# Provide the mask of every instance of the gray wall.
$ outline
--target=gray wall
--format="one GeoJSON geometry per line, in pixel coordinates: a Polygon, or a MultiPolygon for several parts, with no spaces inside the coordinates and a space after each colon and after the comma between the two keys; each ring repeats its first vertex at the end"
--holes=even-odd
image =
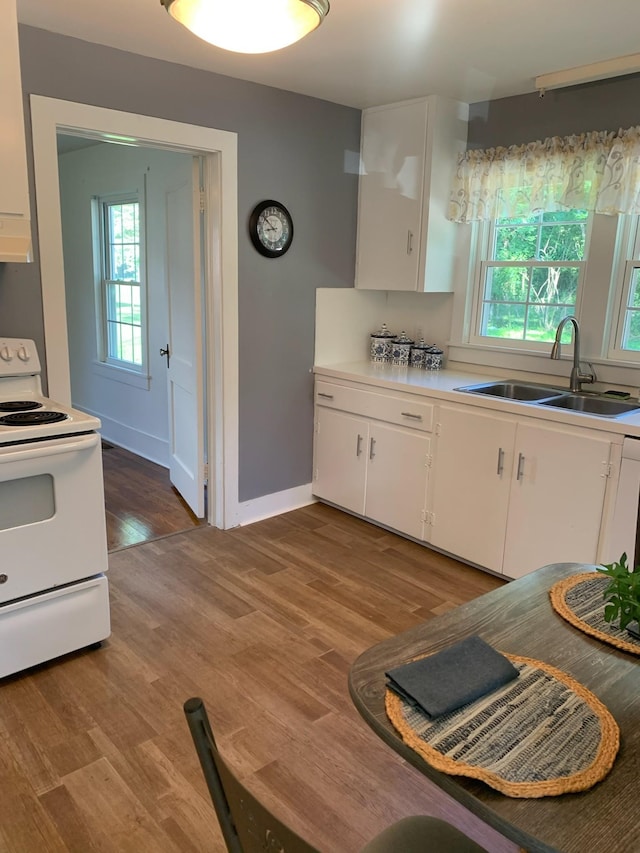
{"type": "Polygon", "coordinates": [[[470,119],[467,148],[483,148],[521,144],[552,136],[562,136],[596,130],[615,131],[640,124],[640,73],[567,88],[547,91],[542,99],[535,93],[478,103],[470,105],[470,119]]]}
{"type": "MultiPolygon", "coordinates": [[[[353,287],[357,207],[357,175],[344,170],[347,154],[359,151],[360,111],[304,96],[132,54],[27,27],[19,27],[23,93],[46,96],[231,131],[238,132],[240,417],[239,500],[244,501],[311,482],[313,402],[311,367],[313,363],[315,292],[316,287],[353,287]],[[277,260],[266,260],[253,249],[247,234],[247,220],[254,205],[267,197],[283,202],[294,216],[294,241],[288,253],[277,260]]],[[[43,332],[39,269],[36,265],[0,265],[0,334],[34,337],[43,353],[43,332]]]]}

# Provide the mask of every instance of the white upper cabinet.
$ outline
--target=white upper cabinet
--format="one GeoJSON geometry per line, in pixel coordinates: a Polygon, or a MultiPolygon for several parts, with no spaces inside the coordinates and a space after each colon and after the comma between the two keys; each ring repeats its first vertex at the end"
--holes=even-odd
{"type": "Polygon", "coordinates": [[[0,112],[2,116],[2,131],[0,135],[0,261],[31,261],[31,235],[25,135],[18,41],[16,0],[0,0],[0,75],[0,112]]]}
{"type": "Polygon", "coordinates": [[[466,146],[468,105],[435,96],[364,110],[362,116],[361,161],[359,185],[356,287],[366,289],[429,292],[446,292],[452,289],[455,252],[456,225],[446,219],[450,189],[458,155],[466,146]]]}

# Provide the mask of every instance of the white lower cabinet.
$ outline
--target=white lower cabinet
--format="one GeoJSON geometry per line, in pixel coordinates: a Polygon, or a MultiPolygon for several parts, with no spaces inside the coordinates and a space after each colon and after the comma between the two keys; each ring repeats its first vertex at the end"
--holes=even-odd
{"type": "Polygon", "coordinates": [[[381,424],[371,424],[369,435],[369,453],[367,463],[367,478],[364,514],[373,520],[419,539],[423,538],[423,531],[428,473],[430,461],[430,437],[419,432],[381,424]]]}
{"type": "Polygon", "coordinates": [[[502,564],[516,428],[515,422],[467,407],[440,406],[437,418],[436,458],[434,462],[430,525],[425,537],[433,546],[495,571],[502,571],[502,564]]]}
{"type": "MultiPolygon", "coordinates": [[[[417,406],[403,405],[403,398],[379,396],[380,409],[392,417],[397,407],[397,418],[414,419],[418,425],[415,429],[379,421],[321,405],[316,406],[315,426],[313,492],[316,496],[415,538],[422,540],[426,505],[426,494],[430,461],[430,436],[423,431],[432,407],[426,412],[417,406]]],[[[354,408],[372,406],[375,401],[354,397],[354,408]]],[[[325,385],[325,400],[339,401],[340,388],[334,389],[328,399],[325,385]]]]}
{"type": "Polygon", "coordinates": [[[327,500],[353,512],[364,514],[365,504],[366,470],[366,445],[368,441],[368,422],[346,413],[326,408],[319,408],[316,413],[315,434],[313,491],[316,496],[327,500]]]}
{"type": "Polygon", "coordinates": [[[564,562],[597,563],[597,555],[611,452],[611,441],[607,435],[583,431],[518,424],[516,438],[516,454],[512,479],[502,572],[508,577],[516,578],[550,563],[564,562]]]}
{"type": "Polygon", "coordinates": [[[430,522],[425,538],[436,547],[512,578],[519,577],[549,563],[566,561],[591,563],[596,561],[611,454],[611,436],[593,430],[541,425],[529,419],[518,419],[493,415],[470,407],[441,405],[439,409],[436,428],[437,439],[432,484],[430,522]]]}

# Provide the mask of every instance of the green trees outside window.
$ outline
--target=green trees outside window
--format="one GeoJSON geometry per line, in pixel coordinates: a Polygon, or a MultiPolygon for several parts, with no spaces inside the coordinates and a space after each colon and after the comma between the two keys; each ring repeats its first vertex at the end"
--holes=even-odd
{"type": "Polygon", "coordinates": [[[480,334],[484,336],[542,342],[552,342],[558,324],[564,316],[574,313],[586,255],[588,212],[583,210],[570,210],[561,212],[542,212],[528,216],[496,220],[491,231],[488,259],[483,263],[483,286],[480,315],[480,334]]]}

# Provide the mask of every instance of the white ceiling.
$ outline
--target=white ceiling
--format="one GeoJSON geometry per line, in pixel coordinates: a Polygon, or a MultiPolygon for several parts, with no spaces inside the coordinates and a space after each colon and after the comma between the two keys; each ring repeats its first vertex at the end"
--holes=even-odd
{"type": "Polygon", "coordinates": [[[276,53],[250,56],[230,53],[206,44],[171,19],[158,0],[17,0],[19,22],[29,25],[137,53],[301,93],[360,108],[430,94],[442,94],[471,103],[534,91],[535,76],[638,52],[640,13],[638,0],[435,0],[331,0],[331,11],[319,29],[300,42],[276,53]]]}

